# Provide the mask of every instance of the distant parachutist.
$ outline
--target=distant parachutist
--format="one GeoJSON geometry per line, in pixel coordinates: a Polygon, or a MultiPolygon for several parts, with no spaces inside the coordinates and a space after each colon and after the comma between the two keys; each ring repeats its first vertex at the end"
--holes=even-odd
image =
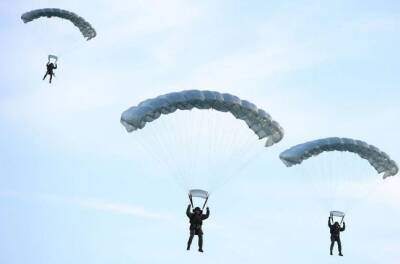
{"type": "Polygon", "coordinates": [[[55,76],[54,72],[52,71],[56,69],[57,69],[57,64],[55,61],[54,63],[49,61],[48,63],[47,61],[46,68],[46,72],[43,78],[44,81],[48,74],[50,76],[49,79],[49,83],[51,83],[53,76],[55,76]]]}

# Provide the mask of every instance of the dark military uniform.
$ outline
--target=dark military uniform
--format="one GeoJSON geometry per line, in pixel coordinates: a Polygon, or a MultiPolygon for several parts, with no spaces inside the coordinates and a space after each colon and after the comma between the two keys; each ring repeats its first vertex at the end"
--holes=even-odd
{"type": "Polygon", "coordinates": [[[338,222],[335,222],[332,226],[331,222],[331,218],[328,218],[328,225],[330,229],[331,238],[330,236],[331,242],[330,249],[330,253],[332,256],[332,252],[334,245],[335,241],[337,242],[338,246],[339,255],[342,256],[342,247],[340,237],[340,232],[344,231],[345,229],[345,224],[343,221],[343,226],[342,228],[338,222]]]}
{"type": "Polygon", "coordinates": [[[190,236],[187,245],[187,250],[189,250],[193,239],[194,235],[197,235],[199,239],[198,241],[199,251],[203,252],[202,248],[203,244],[203,235],[202,226],[203,220],[207,219],[209,216],[210,212],[209,208],[207,208],[206,214],[202,214],[202,210],[201,209],[197,207],[191,214],[190,210],[190,205],[188,205],[186,212],[186,214],[190,220],[190,236]]]}
{"type": "Polygon", "coordinates": [[[55,64],[48,62],[46,65],[47,70],[45,76],[44,74],[43,80],[45,79],[47,75],[50,75],[49,83],[51,83],[52,79],[52,78],[54,75],[53,69],[57,69],[57,64],[55,64]]]}

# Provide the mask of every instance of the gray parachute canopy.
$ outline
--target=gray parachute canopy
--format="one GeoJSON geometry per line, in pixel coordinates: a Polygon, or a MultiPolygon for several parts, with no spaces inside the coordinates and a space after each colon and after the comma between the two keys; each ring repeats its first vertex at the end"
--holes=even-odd
{"type": "Polygon", "coordinates": [[[235,117],[246,122],[248,126],[254,133],[258,135],[259,139],[267,138],[266,146],[270,146],[280,141],[283,137],[284,133],[282,128],[277,122],[272,120],[270,115],[263,110],[258,108],[252,103],[227,93],[222,94],[218,92],[212,91],[186,90],[187,91],[175,92],[159,96],[155,98],[145,100],[138,105],[130,108],[122,113],[121,122],[129,132],[145,127],[146,123],[151,122],[160,117],[161,114],[169,114],[175,112],[177,109],[182,110],[191,110],[192,108],[205,109],[214,109],[223,112],[229,112],[235,117]]]}
{"type": "Polygon", "coordinates": [[[96,36],[96,32],[94,28],[86,20],[74,13],[69,11],[56,8],[46,8],[42,9],[38,9],[27,12],[22,14],[21,18],[25,24],[39,18],[44,17],[57,17],[69,20],[77,27],[78,27],[84,37],[88,40],[92,39],[96,36]]]}
{"type": "Polygon", "coordinates": [[[316,156],[325,151],[346,151],[358,154],[362,158],[367,160],[375,169],[379,173],[384,173],[383,178],[396,175],[398,171],[398,168],[396,162],[392,160],[387,154],[381,151],[376,147],[368,144],[362,141],[348,138],[343,138],[333,137],[331,138],[319,139],[294,146],[286,150],[280,154],[280,158],[287,167],[301,163],[305,160],[313,156],[316,156]]]}

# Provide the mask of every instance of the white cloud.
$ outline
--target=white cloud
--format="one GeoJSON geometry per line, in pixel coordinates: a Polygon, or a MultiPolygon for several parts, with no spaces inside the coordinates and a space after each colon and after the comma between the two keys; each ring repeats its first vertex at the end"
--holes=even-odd
{"type": "Polygon", "coordinates": [[[165,213],[159,213],[150,211],[141,206],[135,206],[130,204],[118,203],[96,199],[91,198],[73,197],[63,196],[51,194],[35,193],[7,192],[0,192],[0,197],[7,198],[21,199],[25,201],[32,201],[42,203],[47,203],[68,204],[91,210],[102,211],[106,213],[126,215],[129,216],[151,220],[174,221],[174,217],[169,214],[165,213]]]}
{"type": "Polygon", "coordinates": [[[144,208],[127,204],[109,202],[105,201],[101,201],[92,199],[68,199],[69,202],[75,203],[81,206],[86,208],[91,209],[117,214],[121,214],[136,217],[147,219],[158,220],[166,220],[171,221],[173,220],[172,216],[165,214],[151,212],[144,208]]]}

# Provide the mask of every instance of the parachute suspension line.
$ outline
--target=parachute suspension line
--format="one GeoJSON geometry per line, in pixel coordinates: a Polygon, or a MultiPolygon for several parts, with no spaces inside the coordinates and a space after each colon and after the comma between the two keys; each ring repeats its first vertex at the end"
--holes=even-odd
{"type": "MultiPolygon", "coordinates": [[[[27,27],[29,27],[27,31],[29,35],[33,37],[36,41],[38,43],[42,43],[44,38],[40,36],[42,36],[43,32],[47,32],[47,30],[45,31],[38,31],[38,29],[33,25],[29,25],[28,23],[27,27]]],[[[48,55],[52,53],[48,51],[50,50],[45,50],[44,45],[35,45],[35,47],[40,47],[39,49],[43,56],[47,56],[48,55]]],[[[31,42],[29,39],[27,42],[31,42]]],[[[25,36],[27,36],[26,34],[25,36]]]]}
{"type": "MultiPolygon", "coordinates": [[[[238,166],[240,169],[242,163],[246,163],[246,159],[238,159],[238,157],[244,158],[247,152],[243,151],[245,148],[251,149],[248,143],[252,139],[254,139],[254,134],[246,129],[244,134],[242,129],[230,130],[218,129],[218,126],[228,126],[229,122],[237,122],[233,115],[222,114],[213,110],[209,110],[216,115],[208,115],[214,117],[208,119],[208,125],[214,136],[209,136],[208,147],[208,164],[209,169],[217,168],[221,168],[224,170],[219,173],[224,175],[214,175],[215,171],[210,171],[210,174],[214,176],[208,179],[218,179],[208,183],[209,188],[208,189],[210,193],[215,191],[219,185],[224,185],[231,178],[238,174],[238,166]],[[212,153],[218,152],[218,150],[214,149],[217,145],[227,153],[222,161],[217,158],[212,160],[212,153]],[[234,169],[231,164],[235,164],[234,169]]],[[[243,123],[237,123],[241,125],[243,123]]]]}
{"type": "Polygon", "coordinates": [[[208,178],[208,182],[207,185],[210,193],[210,187],[212,184],[212,178],[217,179],[219,175],[215,175],[214,169],[219,162],[220,157],[216,157],[213,159],[214,155],[218,152],[217,147],[217,143],[221,143],[221,148],[225,147],[222,140],[223,138],[222,134],[223,134],[222,129],[218,129],[218,125],[222,125],[219,119],[220,113],[211,109],[210,112],[210,118],[206,119],[208,128],[213,132],[208,136],[209,140],[207,140],[208,146],[208,155],[206,156],[207,164],[208,168],[207,169],[208,173],[213,176],[208,178]]]}
{"type": "MultiPolygon", "coordinates": [[[[232,131],[233,135],[228,143],[229,152],[228,157],[226,160],[226,164],[223,166],[224,168],[229,167],[229,164],[235,164],[235,168],[230,171],[229,172],[226,177],[222,178],[220,182],[212,187],[211,190],[212,192],[221,187],[225,185],[235,178],[241,175],[250,163],[254,160],[260,155],[262,151],[265,151],[265,147],[260,144],[264,143],[260,141],[255,134],[250,131],[246,128],[247,129],[239,129],[232,131]],[[257,151],[257,146],[259,148],[257,151]]],[[[229,117],[234,118],[233,115],[229,117]]]]}
{"type": "MultiPolygon", "coordinates": [[[[351,153],[344,152],[340,152],[335,155],[335,163],[342,168],[340,171],[341,175],[336,175],[337,180],[333,179],[334,183],[333,187],[335,192],[333,202],[337,204],[340,197],[348,192],[345,188],[352,182],[351,180],[354,176],[358,177],[359,171],[351,162],[351,158],[356,157],[355,154],[351,153]]],[[[345,212],[347,211],[348,203],[343,204],[343,208],[336,209],[341,210],[345,212]]],[[[331,168],[333,173],[336,168],[331,168]]]]}
{"type": "Polygon", "coordinates": [[[216,134],[210,133],[211,131],[215,132],[219,131],[216,128],[217,117],[217,113],[211,109],[204,111],[202,117],[202,126],[203,134],[207,140],[205,140],[204,152],[206,165],[207,166],[206,171],[207,174],[212,176],[206,178],[207,182],[207,190],[209,193],[209,187],[211,183],[211,179],[216,177],[215,172],[212,168],[214,168],[214,162],[216,161],[212,159],[213,153],[215,153],[214,148],[217,145],[215,144],[216,134]]]}
{"type": "MultiPolygon", "coordinates": [[[[198,169],[200,165],[199,162],[202,160],[206,161],[203,155],[208,156],[205,152],[202,147],[203,142],[202,141],[207,139],[210,131],[210,127],[206,127],[206,121],[210,110],[203,110],[193,109],[199,116],[199,124],[198,129],[194,130],[195,135],[194,137],[189,135],[190,144],[194,144],[193,145],[194,158],[191,159],[192,168],[192,172],[194,176],[193,183],[194,181],[197,185],[200,181],[200,175],[194,171],[198,169]]],[[[202,165],[208,168],[211,164],[207,163],[202,165]]],[[[209,175],[212,175],[210,171],[207,170],[209,175]]],[[[186,115],[186,118],[189,118],[189,115],[186,115]]],[[[207,180],[211,178],[206,177],[207,180]]],[[[188,125],[189,123],[191,121],[188,121],[188,125]]]]}
{"type": "Polygon", "coordinates": [[[69,46],[59,52],[58,52],[57,56],[60,57],[66,57],[66,55],[70,55],[71,54],[75,51],[79,50],[84,47],[84,42],[82,40],[78,39],[72,43],[71,46],[69,46]]]}
{"type": "MultiPolygon", "coordinates": [[[[229,160],[233,160],[239,156],[243,156],[242,157],[247,153],[249,153],[243,150],[248,149],[252,149],[247,147],[251,146],[249,147],[255,147],[256,144],[260,144],[261,143],[260,140],[257,140],[257,142],[254,134],[248,136],[252,136],[252,138],[248,137],[247,136],[246,141],[240,142],[236,141],[237,137],[236,139],[235,137],[231,143],[232,147],[233,145],[237,145],[239,146],[236,152],[232,149],[229,159],[229,160]]],[[[235,133],[235,135],[238,135],[238,133],[235,133]]]]}
{"type": "Polygon", "coordinates": [[[211,192],[214,185],[218,185],[218,181],[222,181],[224,177],[229,177],[230,169],[231,164],[227,155],[231,154],[232,145],[228,141],[238,131],[230,131],[227,129],[230,125],[229,122],[231,117],[229,113],[221,113],[213,110],[215,118],[213,118],[211,128],[215,132],[215,137],[213,137],[212,148],[212,152],[209,156],[211,168],[218,168],[223,170],[216,171],[218,172],[213,171],[214,177],[216,180],[209,183],[209,188],[211,192]],[[217,149],[217,147],[223,149],[224,157],[219,156],[214,159],[211,158],[213,157],[212,153],[217,153],[221,153],[221,150],[217,149]],[[216,172],[222,175],[215,175],[216,172]],[[226,164],[223,163],[225,160],[226,164]]]}
{"type": "Polygon", "coordinates": [[[298,170],[301,174],[301,178],[307,179],[307,183],[323,202],[316,203],[322,210],[340,210],[347,214],[367,197],[377,189],[380,185],[371,182],[381,182],[380,176],[376,174],[366,161],[360,159],[354,153],[344,152],[336,152],[332,153],[323,153],[318,156],[304,162],[298,170]],[[375,188],[370,188],[372,184],[375,188]],[[353,157],[357,159],[355,161],[353,157]]]}
{"type": "Polygon", "coordinates": [[[191,140],[190,133],[194,133],[195,131],[187,127],[189,124],[187,120],[187,116],[188,112],[193,110],[188,110],[184,111],[176,110],[178,112],[175,114],[180,116],[176,119],[170,115],[168,118],[169,126],[166,125],[165,127],[169,127],[175,131],[171,134],[174,138],[173,144],[176,148],[177,155],[181,154],[179,162],[182,164],[177,164],[177,166],[181,167],[183,171],[180,177],[188,180],[188,184],[186,187],[186,191],[193,186],[189,186],[189,182],[191,182],[194,177],[193,166],[193,160],[190,159],[190,156],[195,157],[195,153],[189,153],[193,147],[193,140],[191,140]],[[178,121],[179,117],[183,119],[182,123],[178,121]]]}
{"type": "MultiPolygon", "coordinates": [[[[298,167],[295,172],[291,174],[295,181],[301,181],[297,184],[302,185],[306,185],[301,187],[301,193],[305,195],[306,200],[310,202],[311,207],[313,211],[321,212],[326,212],[327,208],[326,204],[328,199],[323,195],[321,197],[319,190],[321,189],[320,182],[314,180],[319,178],[314,174],[320,174],[319,170],[311,170],[308,166],[298,167]],[[318,201],[315,200],[316,195],[320,196],[318,201]]],[[[321,224],[321,219],[314,217],[307,217],[308,222],[309,221],[311,226],[317,226],[321,224]]],[[[292,168],[295,169],[295,167],[292,168]]]]}
{"type": "MultiPolygon", "coordinates": [[[[196,119],[197,123],[199,129],[191,130],[193,129],[188,129],[188,124],[193,123],[193,113],[187,114],[191,111],[180,111],[174,115],[178,115],[184,122],[178,118],[170,118],[167,120],[160,117],[165,133],[166,141],[175,146],[184,146],[181,150],[176,149],[174,153],[171,148],[169,148],[170,152],[168,157],[174,156],[178,152],[183,152],[184,154],[179,161],[183,165],[178,167],[184,169],[179,173],[182,178],[192,182],[196,177],[195,170],[197,169],[198,163],[201,157],[199,157],[199,147],[201,143],[202,135],[204,130],[206,131],[207,127],[202,124],[202,119],[196,119]],[[168,133],[171,129],[172,126],[174,133],[168,133]]],[[[198,115],[206,111],[202,110],[202,111],[196,110],[196,117],[202,117],[206,115],[198,115]]],[[[193,186],[186,185],[186,189],[193,188],[193,186]]]]}
{"type": "MultiPolygon", "coordinates": [[[[165,145],[169,142],[171,142],[171,139],[166,137],[170,137],[170,133],[168,133],[168,130],[165,125],[163,117],[161,117],[159,121],[158,125],[162,126],[162,128],[157,130],[156,127],[157,124],[149,124],[147,125],[152,125],[151,128],[150,133],[145,133],[147,131],[143,131],[145,134],[154,135],[154,136],[156,143],[153,147],[155,149],[159,149],[159,152],[162,156],[163,160],[165,160],[169,165],[169,172],[173,178],[179,182],[184,182],[183,177],[180,176],[184,174],[181,167],[177,166],[173,166],[174,162],[173,150],[168,150],[168,147],[165,145]],[[163,133],[164,140],[158,136],[159,133],[163,133]]],[[[184,183],[184,190],[186,187],[186,183],[184,183]]],[[[146,129],[148,129],[147,126],[146,129]]]]}
{"type": "Polygon", "coordinates": [[[314,204],[321,210],[326,211],[329,207],[329,210],[336,210],[331,206],[333,206],[332,199],[334,191],[334,188],[332,188],[332,170],[328,169],[327,166],[328,164],[325,159],[327,157],[323,154],[311,160],[304,161],[300,167],[294,166],[293,169],[296,170],[293,174],[298,180],[303,179],[300,184],[305,184],[309,187],[306,192],[307,193],[312,195],[312,197],[317,196],[319,202],[314,204]],[[296,176],[297,172],[299,177],[296,176]]]}
{"type": "Polygon", "coordinates": [[[343,157],[341,152],[336,152],[332,153],[325,153],[321,155],[323,166],[320,167],[322,170],[321,178],[327,178],[328,180],[327,184],[328,190],[328,205],[331,210],[339,210],[343,211],[345,208],[335,208],[339,205],[337,199],[339,195],[340,189],[339,187],[343,187],[345,183],[346,185],[345,177],[348,172],[345,168],[345,162],[342,157],[343,157]],[[339,171],[338,168],[342,168],[339,171]]]}
{"type": "Polygon", "coordinates": [[[223,187],[233,180],[242,175],[247,167],[252,163],[252,161],[260,157],[263,150],[260,149],[250,157],[247,158],[246,161],[233,172],[230,177],[226,177],[223,181],[219,183],[220,184],[215,186],[211,188],[210,189],[210,194],[223,187]]]}
{"type": "Polygon", "coordinates": [[[226,165],[232,164],[236,164],[234,170],[230,171],[227,177],[221,179],[220,186],[214,185],[212,191],[214,191],[219,188],[226,185],[229,182],[242,174],[244,170],[251,162],[253,160],[260,155],[261,151],[265,151],[265,148],[260,146],[261,143],[253,133],[247,133],[243,134],[244,130],[241,130],[242,134],[240,131],[235,131],[232,140],[228,145],[232,147],[230,152],[226,165]],[[258,145],[260,148],[257,152],[257,147],[258,145]],[[235,149],[233,147],[235,146],[239,146],[235,149]]]}
{"type": "Polygon", "coordinates": [[[194,208],[194,206],[192,196],[191,194],[187,195],[189,196],[190,203],[192,208],[194,208]]]}
{"type": "MultiPolygon", "coordinates": [[[[157,155],[156,155],[152,149],[153,148],[154,150],[154,145],[148,143],[155,143],[150,140],[146,140],[146,138],[144,143],[141,139],[137,140],[139,146],[141,146],[143,150],[151,156],[151,158],[159,163],[159,165],[163,166],[164,165],[166,170],[168,171],[172,171],[171,166],[168,161],[164,159],[161,156],[161,158],[157,155]]],[[[185,189],[185,184],[183,183],[178,179],[176,179],[176,184],[182,188],[185,189]]],[[[170,174],[174,175],[174,174],[170,172],[170,174]]]]}
{"type": "Polygon", "coordinates": [[[204,202],[202,208],[203,211],[208,201],[209,197],[208,195],[204,202]]]}
{"type": "MultiPolygon", "coordinates": [[[[343,175],[335,175],[333,166],[337,166],[341,163],[337,163],[337,158],[336,153],[331,153],[328,154],[333,154],[331,158],[332,160],[333,158],[333,162],[328,162],[328,158],[327,156],[321,157],[325,159],[323,159],[324,166],[322,166],[323,172],[322,170],[322,175],[323,177],[327,177],[328,181],[329,195],[329,202],[330,202],[329,206],[330,210],[344,210],[341,208],[334,208],[332,207],[336,204],[335,200],[337,193],[337,181],[339,177],[343,177],[343,175]]],[[[340,153],[337,153],[338,154],[340,155],[340,153]]]]}
{"type": "Polygon", "coordinates": [[[226,143],[227,137],[230,137],[226,133],[226,121],[227,115],[210,109],[211,110],[202,111],[202,126],[204,130],[203,138],[206,139],[204,143],[206,146],[203,151],[204,159],[206,163],[206,173],[211,176],[206,178],[208,190],[212,184],[222,177],[222,175],[216,175],[222,173],[217,170],[221,165],[221,155],[224,153],[229,153],[226,143]],[[212,148],[207,151],[207,147],[212,148]]]}
{"type": "Polygon", "coordinates": [[[212,115],[210,129],[214,132],[210,133],[211,143],[211,151],[208,156],[208,166],[209,173],[214,176],[209,178],[209,181],[208,185],[211,192],[211,190],[213,185],[215,184],[225,176],[221,171],[215,171],[215,169],[220,168],[224,168],[225,174],[230,172],[223,166],[227,164],[222,164],[222,156],[215,156],[215,154],[221,154],[222,149],[224,153],[231,153],[227,150],[229,149],[226,142],[232,134],[225,134],[228,130],[225,128],[229,126],[228,121],[230,117],[228,113],[222,113],[215,111],[211,111],[212,115]],[[221,175],[216,175],[216,173],[223,174],[221,175]],[[216,180],[211,181],[215,178],[216,180]],[[219,147],[221,149],[216,149],[219,147]]]}
{"type": "Polygon", "coordinates": [[[336,156],[337,160],[337,164],[340,164],[344,175],[341,175],[343,180],[343,184],[337,182],[335,199],[338,200],[342,196],[347,197],[350,192],[353,197],[352,202],[344,204],[340,209],[347,214],[350,210],[360,203],[363,199],[376,190],[379,185],[380,181],[382,181],[379,176],[370,166],[367,161],[359,159],[359,164],[355,164],[352,160],[353,157],[359,158],[353,153],[341,152],[336,156]]]}
{"type": "Polygon", "coordinates": [[[364,199],[368,197],[372,194],[375,193],[380,186],[384,184],[380,182],[377,183],[379,184],[374,184],[374,186],[368,190],[368,192],[364,194],[352,204],[347,208],[344,211],[346,215],[359,205],[364,199]]]}
{"type": "MultiPolygon", "coordinates": [[[[160,165],[165,165],[166,173],[171,175],[175,180],[175,181],[182,189],[186,189],[187,183],[183,181],[184,177],[177,177],[177,173],[181,174],[182,173],[175,170],[181,168],[174,168],[171,161],[172,157],[166,150],[164,146],[163,141],[158,138],[158,133],[162,133],[157,130],[153,123],[148,125],[151,125],[145,129],[150,131],[145,131],[141,130],[141,135],[146,141],[144,145],[148,153],[151,153],[155,160],[158,160],[160,165]]],[[[140,139],[137,140],[141,143],[143,142],[140,139]]]]}
{"type": "Polygon", "coordinates": [[[329,210],[339,210],[344,211],[343,204],[338,204],[338,197],[340,197],[340,187],[344,187],[347,182],[346,179],[347,175],[350,173],[345,167],[345,161],[343,158],[343,153],[336,152],[332,153],[323,153],[311,160],[304,162],[310,162],[310,169],[315,168],[305,176],[311,178],[311,184],[313,185],[313,189],[317,191],[319,197],[323,197],[324,202],[322,203],[328,208],[324,208],[325,210],[329,208],[329,210]],[[337,208],[339,205],[342,208],[337,208]]]}
{"type": "MultiPolygon", "coordinates": [[[[168,118],[168,115],[160,117],[158,122],[163,128],[153,132],[157,126],[148,125],[147,130],[151,130],[144,134],[154,134],[155,140],[158,147],[158,155],[163,155],[163,160],[173,164],[183,164],[175,169],[172,165],[168,165],[172,174],[175,179],[179,178],[194,183],[201,181],[208,180],[206,186],[210,186],[209,191],[215,189],[219,185],[229,181],[229,178],[239,175],[255,156],[258,156],[261,150],[253,155],[253,151],[242,151],[245,149],[253,149],[254,145],[260,145],[260,140],[250,131],[246,129],[240,130],[234,130],[227,134],[228,129],[224,129],[226,119],[236,122],[233,116],[224,114],[211,110],[203,110],[195,109],[187,111],[180,111],[174,114],[184,119],[184,122],[178,118],[168,118]],[[180,160],[174,160],[173,158],[177,152],[185,152],[180,160]],[[171,147],[167,148],[163,142],[167,143],[172,146],[183,146],[182,150],[171,147]],[[197,171],[198,169],[209,175],[204,179],[201,174],[197,171]],[[187,129],[191,123],[196,125],[196,129],[187,129]],[[161,140],[157,134],[161,135],[160,132],[165,140],[161,140]],[[231,164],[236,163],[233,170],[231,164]],[[216,169],[223,169],[222,173],[216,169]],[[222,156],[218,156],[226,153],[228,154],[222,156]],[[173,131],[175,133],[167,133],[173,131]],[[171,130],[171,127],[176,129],[171,130]]],[[[186,189],[203,186],[191,185],[187,184],[186,189]]],[[[260,147],[263,151],[265,147],[260,147]]]]}
{"type": "MultiPolygon", "coordinates": [[[[199,179],[199,175],[195,173],[198,168],[198,161],[201,160],[200,151],[200,147],[202,136],[202,132],[204,128],[203,121],[203,116],[204,110],[193,109],[182,113],[184,118],[184,124],[190,126],[191,122],[192,124],[194,120],[190,120],[190,115],[192,114],[196,115],[193,117],[198,121],[196,129],[189,129],[185,126],[184,128],[180,129],[184,133],[185,137],[184,136],[185,141],[184,142],[186,154],[185,153],[186,163],[188,164],[187,168],[191,182],[197,184],[199,179]],[[196,119],[195,116],[199,116],[196,119]]],[[[200,186],[189,186],[192,188],[197,188],[200,186]]]]}
{"type": "MultiPolygon", "coordinates": [[[[173,135],[174,137],[175,133],[170,133],[174,126],[169,126],[165,123],[167,122],[162,116],[160,124],[163,128],[158,131],[154,131],[153,133],[156,137],[158,141],[161,144],[165,159],[169,162],[171,170],[172,177],[179,181],[184,182],[184,190],[187,191],[189,187],[189,183],[188,178],[185,176],[191,173],[183,166],[178,163],[183,161],[177,159],[177,153],[178,141],[174,140],[173,135]],[[159,137],[158,133],[163,133],[163,136],[167,138],[164,140],[159,137]],[[169,143],[171,147],[167,145],[169,143]],[[172,164],[176,164],[175,166],[172,164]]],[[[174,121],[174,119],[169,118],[168,122],[174,121]]],[[[163,116],[166,117],[168,116],[163,116]]]]}
{"type": "MultiPolygon", "coordinates": [[[[198,125],[199,129],[196,130],[195,157],[200,157],[192,160],[195,162],[194,169],[198,166],[200,161],[203,160],[204,172],[209,176],[205,177],[207,182],[206,185],[208,188],[214,182],[221,177],[215,174],[220,173],[215,169],[217,169],[221,163],[220,159],[221,151],[227,152],[227,148],[225,143],[227,136],[223,128],[224,124],[220,117],[227,118],[226,114],[221,117],[221,113],[215,111],[211,109],[203,110],[196,110],[196,111],[200,116],[198,125]]],[[[201,178],[196,178],[196,182],[200,180],[201,178]]],[[[196,174],[197,177],[201,177],[202,175],[196,174]]]]}
{"type": "MultiPolygon", "coordinates": [[[[163,136],[165,136],[167,142],[171,147],[166,149],[169,150],[168,158],[172,158],[174,156],[178,156],[179,158],[175,160],[174,164],[178,167],[173,176],[181,178],[189,183],[194,176],[193,171],[193,159],[189,158],[195,154],[189,152],[193,148],[193,144],[195,141],[191,139],[190,134],[194,132],[188,129],[188,124],[186,120],[187,115],[186,111],[179,111],[175,114],[179,116],[177,119],[171,116],[160,117],[162,124],[164,133],[163,136]],[[183,119],[185,122],[178,122],[179,118],[183,119]]],[[[185,187],[186,192],[191,186],[187,183],[185,187]]]]}

